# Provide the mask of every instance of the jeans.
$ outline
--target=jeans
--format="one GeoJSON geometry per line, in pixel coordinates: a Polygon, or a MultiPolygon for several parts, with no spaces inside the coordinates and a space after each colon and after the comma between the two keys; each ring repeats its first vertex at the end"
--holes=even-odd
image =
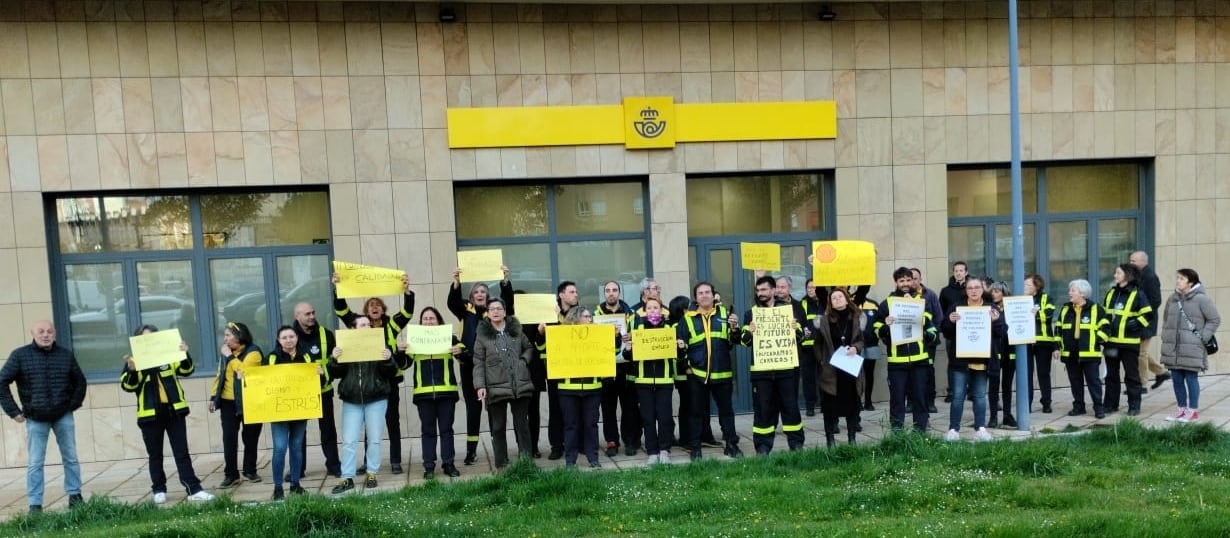
{"type": "Polygon", "coordinates": [[[169,440],[180,483],[186,488],[189,495],[195,494],[202,489],[199,478],[195,475],[187,440],[185,415],[178,414],[167,403],[159,406],[153,418],[138,423],[149,458],[149,473],[152,484],[152,493],[167,493],[167,478],[164,468],[164,437],[169,440]]]}
{"type": "Polygon", "coordinates": [[[388,402],[385,398],[363,404],[353,403],[342,401],[342,451],[341,455],[342,479],[354,478],[356,471],[356,456],[360,433],[366,430],[367,442],[365,454],[367,473],[378,474],[381,461],[381,442],[384,436],[384,419],[388,402]]]}
{"type": "Polygon", "coordinates": [[[1172,369],[1170,371],[1172,378],[1173,387],[1178,406],[1193,409],[1199,409],[1200,386],[1197,371],[1172,369]]]}
{"type": "Polygon", "coordinates": [[[973,395],[973,402],[974,426],[975,430],[985,427],[986,421],[988,376],[986,371],[959,369],[953,368],[953,375],[954,383],[952,401],[950,405],[950,415],[949,430],[959,430],[964,410],[964,404],[966,396],[966,383],[968,382],[973,395]]]}
{"type": "Polygon", "coordinates": [[[284,480],[284,471],[288,449],[290,454],[290,486],[298,486],[301,477],[303,450],[306,438],[306,420],[293,420],[291,421],[275,422],[270,424],[273,446],[273,459],[272,463],[273,479],[276,488],[281,488],[284,480]]]}
{"type": "Polygon", "coordinates": [[[44,464],[49,433],[54,431],[64,468],[64,492],[69,495],[80,495],[82,485],[80,467],[77,456],[74,418],[72,413],[68,413],[54,422],[43,422],[26,418],[28,463],[27,468],[27,497],[30,505],[42,505],[44,494],[44,464]]]}

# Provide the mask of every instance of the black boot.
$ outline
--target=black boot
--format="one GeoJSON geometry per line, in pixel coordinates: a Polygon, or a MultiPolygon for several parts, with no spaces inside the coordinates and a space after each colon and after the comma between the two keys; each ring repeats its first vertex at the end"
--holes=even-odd
{"type": "Polygon", "coordinates": [[[1072,410],[1068,412],[1068,416],[1077,416],[1086,414],[1086,408],[1084,404],[1075,404],[1072,410]]]}
{"type": "Polygon", "coordinates": [[[998,419],[998,411],[992,411],[989,416],[988,423],[985,425],[989,428],[998,428],[999,424],[998,419]]]}
{"type": "Polygon", "coordinates": [[[1017,428],[1018,424],[1013,415],[1009,413],[1004,413],[1003,424],[1004,428],[1017,428]]]}
{"type": "Polygon", "coordinates": [[[835,436],[831,433],[826,433],[826,448],[833,448],[835,445],[835,436]]]}
{"type": "Polygon", "coordinates": [[[474,465],[478,459],[476,454],[478,442],[476,441],[467,441],[466,446],[466,455],[463,462],[466,466],[474,465]]]}

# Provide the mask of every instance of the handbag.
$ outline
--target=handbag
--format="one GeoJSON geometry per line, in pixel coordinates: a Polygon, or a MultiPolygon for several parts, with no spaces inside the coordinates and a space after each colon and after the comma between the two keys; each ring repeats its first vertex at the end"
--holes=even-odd
{"type": "Polygon", "coordinates": [[[1177,301],[1180,314],[1188,325],[1193,334],[1195,334],[1197,338],[1201,340],[1207,355],[1215,354],[1220,349],[1217,341],[1215,335],[1212,335],[1209,340],[1205,341],[1201,339],[1199,331],[1196,328],[1190,317],[1186,314],[1182,298],[1177,301]]]}

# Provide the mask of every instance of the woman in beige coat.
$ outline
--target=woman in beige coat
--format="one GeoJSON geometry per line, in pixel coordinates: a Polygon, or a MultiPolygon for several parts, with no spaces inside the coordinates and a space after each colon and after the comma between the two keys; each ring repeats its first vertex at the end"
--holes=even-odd
{"type": "Polygon", "coordinates": [[[1166,417],[1167,421],[1190,422],[1199,419],[1198,405],[1200,389],[1198,375],[1209,367],[1205,345],[1213,336],[1220,324],[1220,316],[1210,297],[1206,294],[1196,271],[1184,268],[1177,271],[1175,291],[1167,301],[1160,335],[1162,339],[1162,364],[1170,370],[1178,407],[1176,414],[1166,417]]]}
{"type": "Polygon", "coordinates": [[[837,286],[828,295],[825,314],[814,319],[815,337],[814,351],[819,368],[819,377],[821,408],[824,418],[827,446],[833,447],[839,419],[845,417],[849,443],[854,444],[858,427],[864,383],[864,375],[861,369],[856,377],[834,367],[831,362],[834,351],[844,347],[849,355],[861,355],[864,348],[862,325],[864,318],[846,290],[837,286]]]}

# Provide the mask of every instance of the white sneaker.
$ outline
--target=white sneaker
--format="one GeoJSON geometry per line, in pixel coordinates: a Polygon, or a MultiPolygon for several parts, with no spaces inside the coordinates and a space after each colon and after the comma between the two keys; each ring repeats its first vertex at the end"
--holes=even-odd
{"type": "Polygon", "coordinates": [[[659,463],[664,464],[670,464],[671,462],[670,455],[669,451],[662,450],[659,455],[659,463]]]}
{"type": "Polygon", "coordinates": [[[653,455],[649,455],[647,461],[647,465],[653,465],[659,463],[659,455],[655,454],[651,454],[653,455]]]}
{"type": "Polygon", "coordinates": [[[1184,422],[1186,418],[1188,413],[1188,409],[1180,407],[1176,414],[1169,416],[1165,417],[1164,421],[1169,421],[1173,422],[1175,421],[1184,422]]]}
{"type": "Polygon", "coordinates": [[[189,496],[186,498],[190,501],[209,501],[215,499],[214,495],[205,490],[201,490],[196,493],[189,496]]]}
{"type": "Polygon", "coordinates": [[[165,492],[157,492],[153,494],[153,499],[154,503],[160,505],[165,503],[167,499],[167,496],[165,492]]]}
{"type": "Polygon", "coordinates": [[[994,439],[994,436],[988,432],[986,428],[979,428],[975,431],[974,436],[975,440],[980,441],[989,441],[994,439]]]}
{"type": "Polygon", "coordinates": [[[1196,421],[1199,419],[1199,412],[1195,409],[1189,409],[1186,415],[1177,421],[1183,423],[1188,423],[1196,421]]]}
{"type": "Polygon", "coordinates": [[[958,431],[951,428],[945,435],[945,440],[950,442],[961,441],[960,435],[958,431]]]}

